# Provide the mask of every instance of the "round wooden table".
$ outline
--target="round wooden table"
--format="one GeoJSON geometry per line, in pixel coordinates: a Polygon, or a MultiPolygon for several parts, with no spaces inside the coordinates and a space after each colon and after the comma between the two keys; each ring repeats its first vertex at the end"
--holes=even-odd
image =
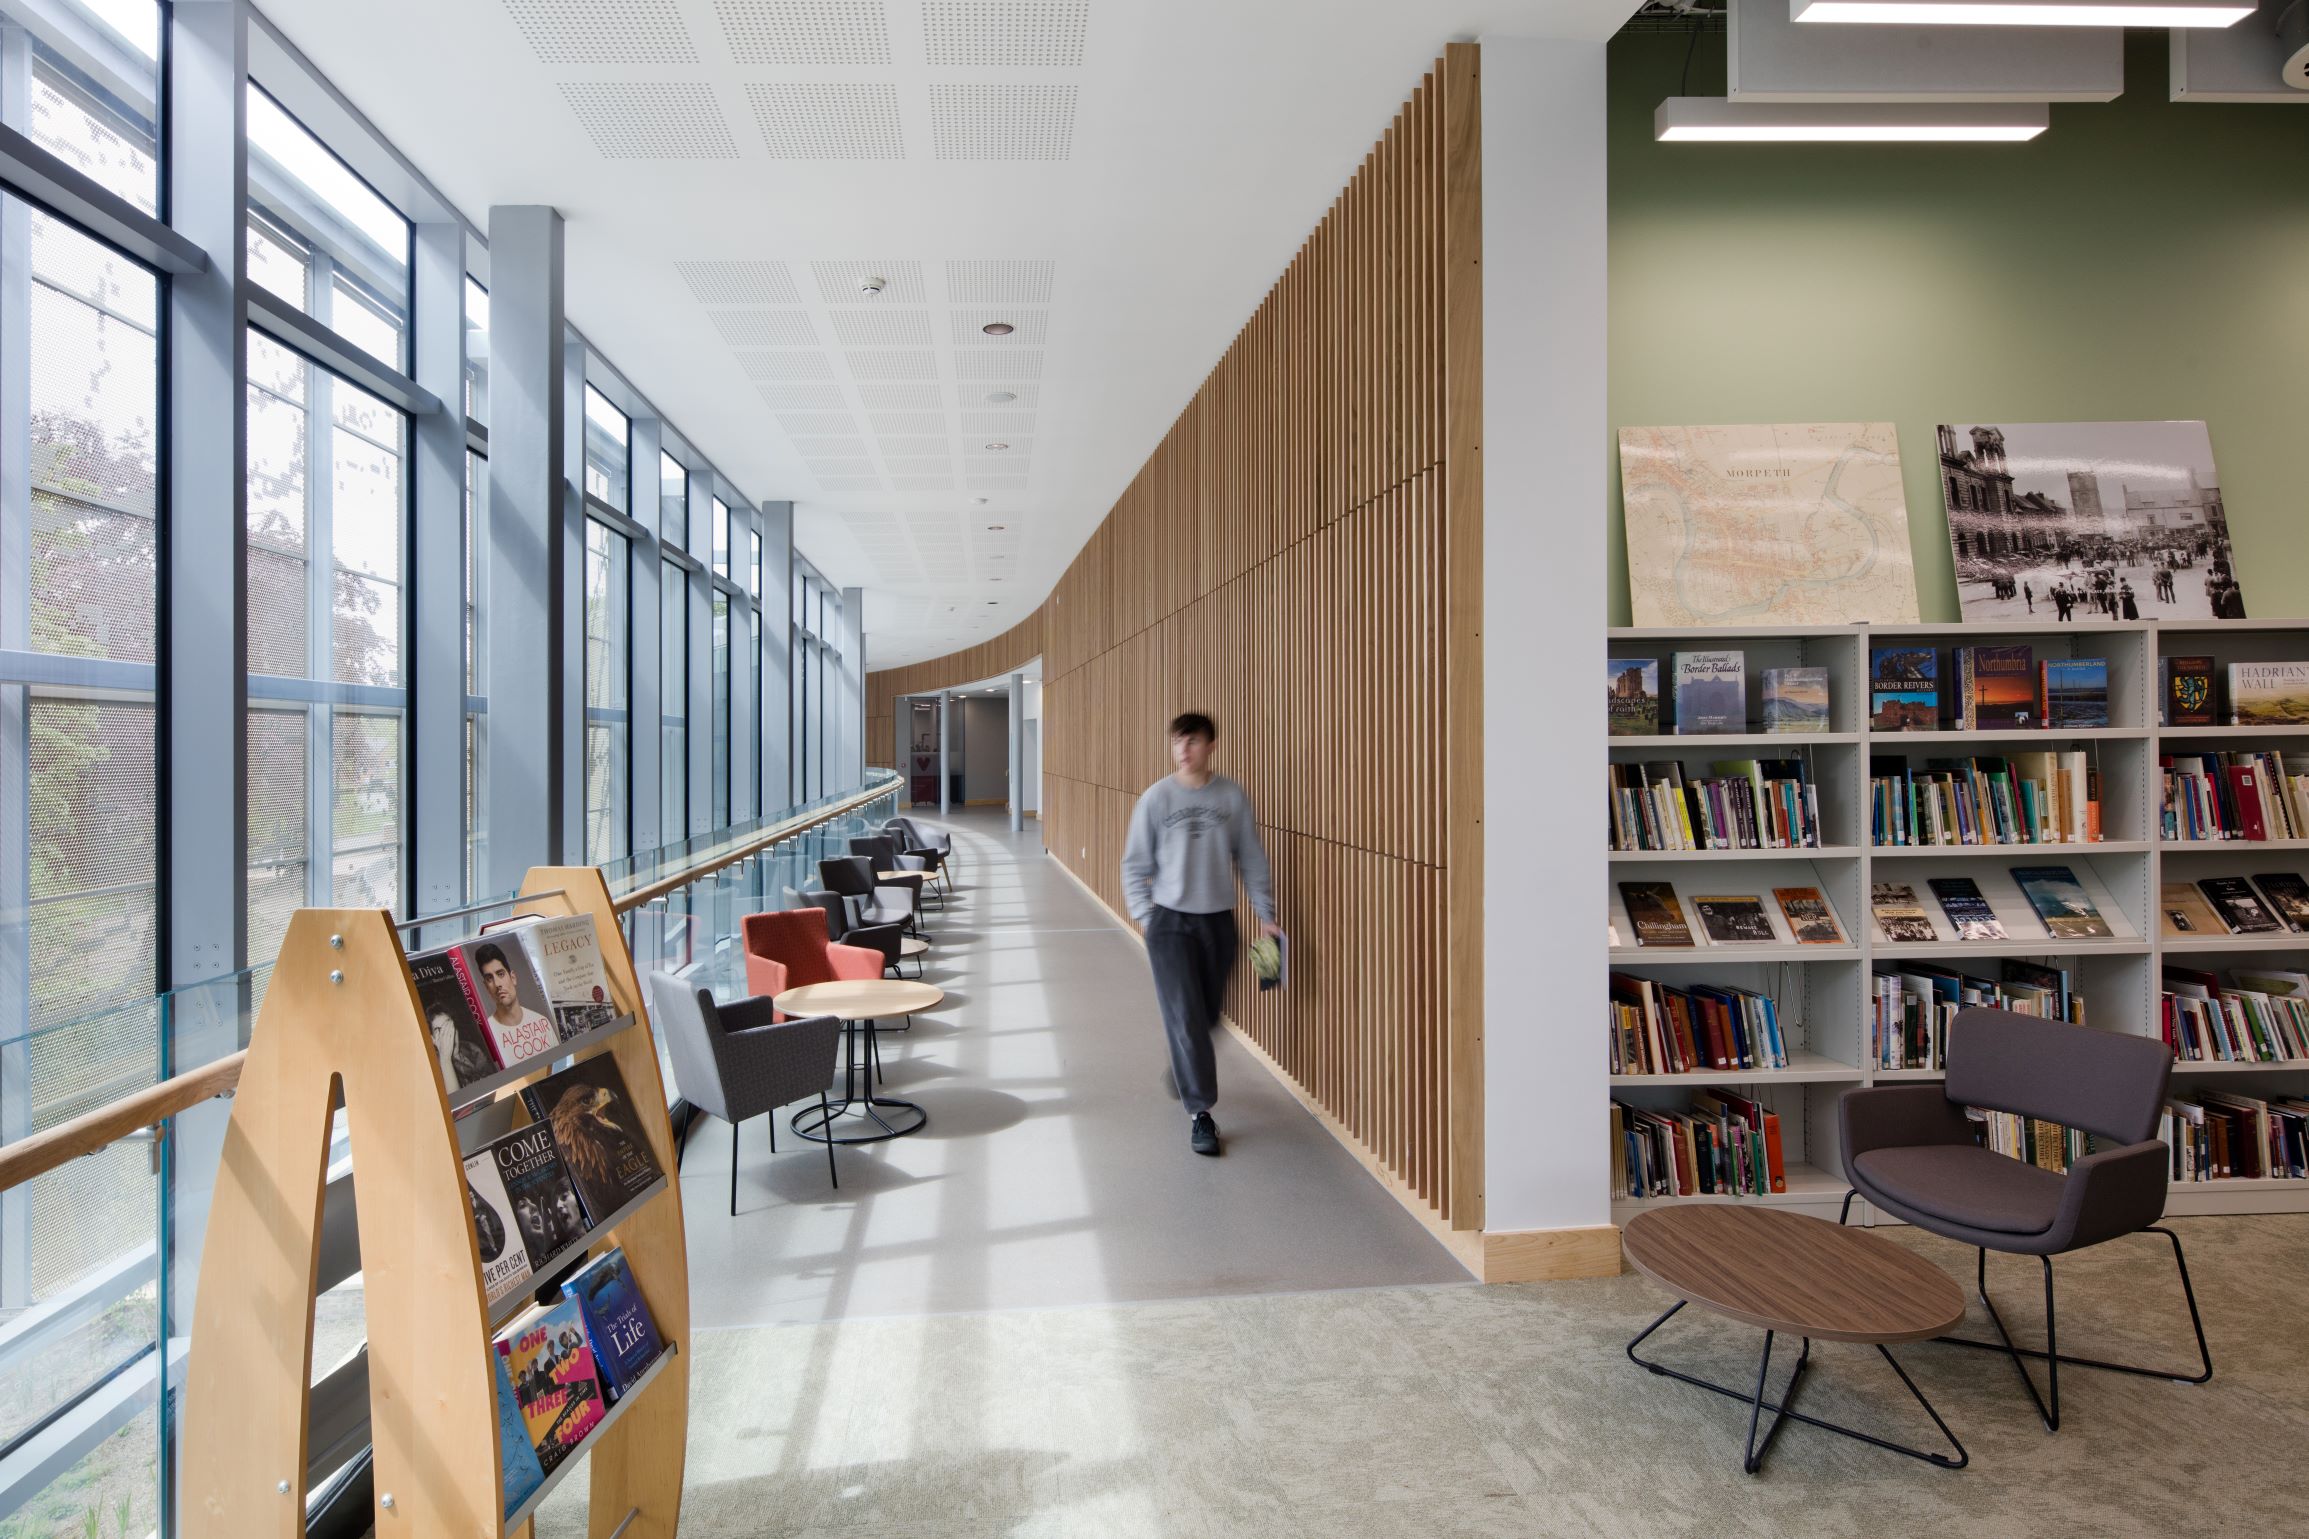
{"type": "Polygon", "coordinates": [[[1879,1235],[1791,1211],[1747,1203],[1695,1203],[1642,1211],[1622,1231],[1623,1249],[1632,1267],[1679,1300],[1626,1345],[1627,1356],[1649,1370],[1750,1403],[1751,1411],[1743,1469],[1754,1475],[1785,1421],[1791,1419],[1947,1468],[1963,1468],[1969,1461],[1963,1446],[1891,1353],[1888,1345],[1943,1336],[1965,1317],[1961,1285],[1933,1263],[1879,1235]],[[1931,1453],[1791,1410],[1813,1339],[1873,1344],[1954,1450],[1954,1455],[1931,1453]],[[1635,1349],[1689,1303],[1765,1331],[1763,1354],[1752,1393],[1699,1378],[1640,1357],[1635,1349]],[[1799,1334],[1804,1348],[1776,1403],[1764,1397],[1775,1334],[1799,1334]],[[1758,1442],[1761,1411],[1773,1409],[1776,1418],[1758,1442]]]}
{"type": "Polygon", "coordinates": [[[879,1141],[919,1131],[927,1122],[927,1113],[915,1102],[872,1094],[876,1069],[875,1022],[886,1017],[907,1016],[936,1007],[945,997],[938,987],[913,980],[870,979],[837,981],[799,986],[774,996],[775,1007],[787,1015],[835,1015],[846,1023],[843,1098],[823,1108],[810,1106],[794,1114],[789,1123],[796,1135],[819,1142],[851,1144],[879,1141]],[[853,1132],[837,1131],[836,1122],[854,1116],[861,1125],[853,1132]],[[912,1116],[913,1121],[895,1125],[883,1111],[912,1116]],[[866,1034],[867,1050],[862,1061],[857,1049],[861,1030],[866,1034]],[[863,1093],[857,1076],[864,1073],[863,1093]]]}

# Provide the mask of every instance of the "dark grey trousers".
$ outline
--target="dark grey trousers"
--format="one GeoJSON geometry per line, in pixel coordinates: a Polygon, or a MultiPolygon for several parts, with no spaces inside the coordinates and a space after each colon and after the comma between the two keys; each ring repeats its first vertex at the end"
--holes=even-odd
{"type": "Polygon", "coordinates": [[[1225,988],[1239,952],[1239,936],[1233,912],[1186,913],[1157,906],[1153,910],[1144,931],[1175,1078],[1184,1104],[1190,1115],[1210,1111],[1217,1093],[1212,1035],[1222,1006],[1225,988]]]}

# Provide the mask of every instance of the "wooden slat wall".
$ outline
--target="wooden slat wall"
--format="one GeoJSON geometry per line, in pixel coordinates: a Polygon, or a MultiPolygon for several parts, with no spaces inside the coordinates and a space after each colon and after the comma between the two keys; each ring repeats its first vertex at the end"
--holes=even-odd
{"type": "Polygon", "coordinates": [[[868,674],[866,684],[866,763],[873,767],[896,768],[895,701],[905,695],[927,692],[1006,674],[1037,657],[1043,649],[1044,609],[1039,609],[1025,620],[990,641],[923,663],[868,674]]]}
{"type": "Polygon", "coordinates": [[[1122,910],[1119,858],[1135,797],[1168,770],[1164,723],[1181,709],[1204,709],[1219,721],[1219,765],[1244,784],[1256,806],[1292,948],[1291,986],[1262,996],[1242,969],[1227,1011],[1405,1194],[1454,1229],[1481,1228],[1480,993],[1480,824],[1480,694],[1479,313],[1475,46],[1451,45],[1061,579],[1036,620],[969,652],[868,678],[873,752],[888,757],[894,697],[1000,673],[1038,651],[1044,656],[1044,828],[1047,847],[1112,908],[1122,910]]]}

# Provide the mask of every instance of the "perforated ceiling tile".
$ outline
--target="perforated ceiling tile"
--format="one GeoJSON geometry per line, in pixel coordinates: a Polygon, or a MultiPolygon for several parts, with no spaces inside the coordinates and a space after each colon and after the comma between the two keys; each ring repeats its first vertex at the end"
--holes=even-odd
{"type": "Polygon", "coordinates": [[[935,157],[942,160],[1056,161],[1069,159],[1078,88],[1072,85],[934,83],[929,85],[935,157]]]}
{"type": "Polygon", "coordinates": [[[869,453],[868,446],[862,438],[854,436],[798,436],[791,439],[796,452],[807,458],[830,458],[863,457],[869,453]]]}
{"type": "Polygon", "coordinates": [[[726,341],[736,346],[816,346],[820,340],[808,314],[798,310],[718,310],[709,312],[714,324],[726,341]]]}
{"type": "Polygon", "coordinates": [[[821,477],[853,475],[871,476],[875,475],[875,467],[869,458],[839,458],[814,459],[806,461],[813,474],[821,477]]]}
{"type": "Polygon", "coordinates": [[[950,474],[953,468],[951,458],[946,455],[915,456],[911,455],[894,455],[885,450],[883,456],[884,469],[892,475],[931,475],[950,474]]]}
{"type": "Polygon", "coordinates": [[[764,383],[757,383],[757,393],[774,410],[802,409],[806,410],[843,408],[846,404],[840,385],[830,383],[764,383]]]}
{"type": "Polygon", "coordinates": [[[934,492],[949,491],[954,488],[951,476],[904,476],[893,473],[889,481],[892,490],[914,492],[934,492]]]}
{"type": "Polygon", "coordinates": [[[886,65],[891,63],[885,7],[881,0],[715,0],[715,13],[733,55],[740,64],[806,65],[886,65]]]}
{"type": "MultiPolygon", "coordinates": [[[[1035,418],[1032,412],[966,412],[961,413],[961,427],[964,434],[993,436],[1027,434],[1033,431],[1035,418]]],[[[876,431],[882,431],[880,419],[876,418],[875,423],[876,431]]]]}
{"type": "Polygon", "coordinates": [[[832,380],[835,376],[830,358],[822,352],[740,350],[736,356],[750,378],[766,381],[832,380]]]}
{"type": "Polygon", "coordinates": [[[773,158],[811,160],[903,160],[905,151],[896,87],[888,83],[748,83],[746,93],[767,151],[773,158]]]}
{"type": "Polygon", "coordinates": [[[851,351],[845,353],[852,377],[861,380],[934,380],[938,378],[937,355],[927,351],[851,351]]]}
{"type": "Polygon", "coordinates": [[[1047,339],[1048,311],[1018,307],[972,307],[951,311],[950,318],[952,340],[957,344],[1011,347],[1041,346],[1047,339]],[[1008,324],[1013,330],[999,336],[988,335],[983,328],[990,324],[1008,324]]]}
{"type": "Polygon", "coordinates": [[[855,435],[858,429],[855,417],[846,411],[781,412],[777,419],[781,429],[792,435],[823,434],[855,435]]]}
{"type": "Polygon", "coordinates": [[[801,294],[784,262],[764,260],[690,259],[675,262],[675,267],[698,300],[706,304],[778,305],[802,303],[801,294]]]}
{"type": "Polygon", "coordinates": [[[1021,459],[1032,452],[1034,441],[1031,436],[1015,435],[1005,435],[981,439],[975,435],[964,440],[965,452],[975,457],[983,454],[995,458],[1021,459]],[[1001,450],[987,450],[985,444],[1001,443],[1007,446],[1001,450]]]}
{"type": "Polygon", "coordinates": [[[812,261],[811,268],[823,298],[830,305],[919,305],[926,302],[921,262],[910,259],[812,261]],[[860,286],[869,279],[878,279],[885,285],[879,294],[869,294],[860,286]]]}
{"type": "Polygon", "coordinates": [[[874,413],[870,415],[871,426],[877,434],[944,434],[947,424],[943,413],[920,412],[916,413],[874,413]]]}
{"type": "Polygon", "coordinates": [[[679,0],[503,0],[512,19],[545,64],[661,65],[695,63],[698,55],[682,21],[679,0]]]}
{"type": "Polygon", "coordinates": [[[1051,303],[1056,263],[1044,260],[986,259],[949,261],[945,264],[947,299],[954,304],[1046,304],[1051,303]]]}
{"type": "Polygon", "coordinates": [[[993,455],[989,456],[966,456],[964,460],[964,473],[974,479],[982,477],[1017,477],[1023,479],[1029,472],[1029,460],[1023,455],[993,455]]]}
{"type": "Polygon", "coordinates": [[[901,437],[883,436],[877,438],[877,446],[885,456],[934,455],[944,457],[951,453],[950,443],[942,436],[907,436],[901,437]]]}
{"type": "Polygon", "coordinates": [[[936,66],[985,67],[1074,67],[1083,64],[1089,0],[923,0],[923,19],[927,63],[936,66]]]}
{"type": "Polygon", "coordinates": [[[973,491],[1026,490],[1028,483],[1027,476],[986,476],[973,474],[967,478],[967,487],[973,491]]]}
{"type": "Polygon", "coordinates": [[[846,345],[931,345],[934,340],[928,312],[920,309],[898,309],[864,308],[860,309],[836,309],[830,312],[832,328],[838,341],[846,345]]]}
{"type": "Polygon", "coordinates": [[[881,490],[883,486],[881,478],[874,474],[850,475],[817,474],[817,478],[822,489],[829,491],[872,491],[881,490]]]}
{"type": "Polygon", "coordinates": [[[857,387],[860,396],[868,410],[934,409],[943,406],[942,386],[936,383],[918,382],[885,382],[861,382],[857,387]]]}
{"type": "Polygon", "coordinates": [[[562,95],[604,158],[681,160],[734,159],[738,156],[712,86],[697,82],[560,82],[562,95]]]}
{"type": "Polygon", "coordinates": [[[1044,354],[1034,350],[1015,350],[963,349],[957,351],[957,377],[962,380],[1013,381],[1039,379],[1044,354]]]}

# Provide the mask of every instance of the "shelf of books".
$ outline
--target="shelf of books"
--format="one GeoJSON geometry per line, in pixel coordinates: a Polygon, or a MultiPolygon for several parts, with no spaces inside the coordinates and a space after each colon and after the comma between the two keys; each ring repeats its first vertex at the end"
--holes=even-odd
{"type": "MultiPolygon", "coordinates": [[[[2309,744],[2309,621],[1617,629],[1608,643],[1610,1038],[1614,1208],[1619,1217],[1660,1202],[1757,1200],[1834,1215],[1845,1194],[1836,1148],[1835,1102],[1850,1086],[1940,1077],[1946,1020],[1981,1003],[2165,1039],[2177,1053],[2165,1134],[2174,1147],[2173,1213],[2309,1211],[2309,744]]],[[[2018,1152],[2058,1168],[2066,1148],[2037,1148],[2031,1131],[2018,1152]]]]}
{"type": "Polygon", "coordinates": [[[342,1114],[350,1143],[363,1289],[378,1531],[530,1536],[530,1513],[573,1470],[589,1470],[592,1531],[667,1539],[677,1530],[687,1416],[687,1271],[674,1148],[656,1050],[633,965],[605,884],[593,868],[534,869],[512,916],[453,946],[408,956],[382,910],[301,910],[292,920],[250,1043],[221,1158],[197,1303],[185,1425],[188,1534],[196,1539],[300,1531],[308,1482],[303,1439],[311,1404],[312,1291],[321,1249],[329,1123],[342,1114]]]}

